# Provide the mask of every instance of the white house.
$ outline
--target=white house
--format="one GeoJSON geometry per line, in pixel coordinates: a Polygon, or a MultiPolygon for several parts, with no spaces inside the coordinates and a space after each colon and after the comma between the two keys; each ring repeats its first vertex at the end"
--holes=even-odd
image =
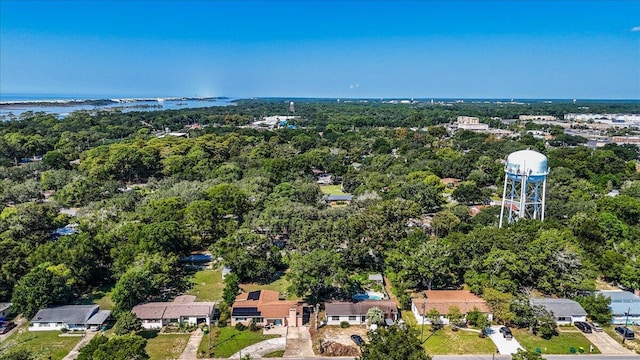
{"type": "Polygon", "coordinates": [[[587,312],[583,309],[581,305],[575,301],[568,299],[561,299],[541,298],[539,299],[530,299],[531,306],[540,306],[551,313],[558,325],[565,325],[572,324],[577,321],[585,322],[586,320],[587,312]]]}
{"type": "Polygon", "coordinates": [[[640,297],[631,292],[618,290],[613,290],[609,291],[601,291],[595,292],[602,294],[602,295],[611,299],[611,303],[609,307],[612,313],[612,324],[620,325],[620,324],[640,322],[640,297]]]}
{"type": "Polygon", "coordinates": [[[111,314],[110,310],[100,310],[98,305],[66,305],[62,306],[49,308],[39,310],[31,320],[30,331],[46,331],[67,329],[70,330],[79,330],[98,329],[104,324],[111,314]]]}
{"type": "Polygon", "coordinates": [[[131,311],[141,320],[143,328],[150,329],[157,329],[172,323],[191,324],[197,324],[204,323],[209,325],[214,312],[215,306],[215,302],[195,302],[196,297],[189,295],[177,296],[173,302],[153,302],[135,306],[131,311]]]}
{"type": "Polygon", "coordinates": [[[362,325],[367,323],[367,313],[371,308],[376,307],[382,310],[384,319],[388,319],[394,322],[398,320],[398,310],[394,301],[388,300],[366,300],[358,302],[329,302],[325,303],[325,310],[327,321],[327,325],[339,325],[343,322],[347,322],[351,325],[362,325]]]}

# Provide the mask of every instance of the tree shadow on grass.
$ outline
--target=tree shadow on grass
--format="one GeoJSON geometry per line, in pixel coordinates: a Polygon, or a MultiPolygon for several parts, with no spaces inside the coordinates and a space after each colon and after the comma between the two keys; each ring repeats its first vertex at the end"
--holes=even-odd
{"type": "Polygon", "coordinates": [[[154,330],[144,330],[139,332],[136,334],[148,340],[154,338],[158,336],[158,331],[154,330]]]}

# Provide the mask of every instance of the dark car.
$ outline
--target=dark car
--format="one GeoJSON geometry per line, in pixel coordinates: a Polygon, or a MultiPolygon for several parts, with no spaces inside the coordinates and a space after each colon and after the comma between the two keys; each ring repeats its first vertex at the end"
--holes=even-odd
{"type": "Polygon", "coordinates": [[[630,329],[626,327],[620,326],[616,327],[615,326],[615,331],[622,336],[623,336],[624,339],[630,340],[634,340],[635,338],[634,332],[630,329]]]}
{"type": "Polygon", "coordinates": [[[364,344],[364,341],[361,336],[357,335],[353,334],[355,335],[351,335],[351,339],[353,340],[356,345],[360,346],[364,344]]]}
{"type": "Polygon", "coordinates": [[[502,336],[506,339],[510,339],[513,338],[512,332],[511,329],[505,326],[504,326],[499,329],[499,331],[504,335],[502,336]]]}
{"type": "Polygon", "coordinates": [[[16,324],[12,322],[6,322],[1,324],[0,325],[0,336],[1,334],[5,334],[8,332],[16,326],[16,324]]]}
{"type": "Polygon", "coordinates": [[[590,326],[585,322],[584,322],[576,321],[578,322],[574,322],[574,325],[580,330],[584,333],[592,333],[592,330],[590,326]]]}

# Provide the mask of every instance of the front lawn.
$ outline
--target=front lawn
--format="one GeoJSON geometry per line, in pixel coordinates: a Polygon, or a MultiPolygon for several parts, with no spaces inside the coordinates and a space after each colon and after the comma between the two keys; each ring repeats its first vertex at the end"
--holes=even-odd
{"type": "Polygon", "coordinates": [[[146,350],[150,357],[150,360],[163,360],[178,359],[182,353],[189,339],[190,334],[157,334],[157,336],[149,338],[147,340],[146,350]]]}
{"type": "Polygon", "coordinates": [[[32,332],[27,330],[26,324],[22,328],[0,344],[0,358],[5,354],[13,351],[25,349],[33,353],[36,359],[45,359],[60,360],[83,338],[80,336],[58,336],[63,333],[60,331],[38,331],[32,332]]]}
{"type": "MultiPolygon", "coordinates": [[[[453,332],[451,326],[446,326],[432,334],[430,325],[424,325],[423,346],[428,354],[433,355],[456,354],[491,354],[495,352],[495,345],[488,337],[484,338],[479,338],[479,333],[461,330],[453,332]]],[[[420,326],[418,326],[418,331],[421,331],[420,326]]]]}
{"type": "MultiPolygon", "coordinates": [[[[579,332],[571,332],[561,331],[559,336],[555,336],[548,340],[545,340],[538,336],[536,336],[523,329],[512,329],[514,337],[526,350],[535,351],[537,347],[541,350],[542,354],[571,354],[571,348],[575,348],[576,354],[582,346],[584,353],[589,353],[591,343],[579,332]]],[[[599,354],[600,352],[594,345],[594,354],[599,354]]]]}
{"type": "Polygon", "coordinates": [[[235,327],[224,327],[222,328],[212,327],[211,336],[211,350],[209,350],[209,335],[204,335],[200,344],[197,354],[199,358],[208,357],[227,358],[244,348],[253,344],[269,339],[280,337],[277,335],[263,335],[262,330],[254,331],[247,330],[241,331],[236,330],[235,327]]]}
{"type": "Polygon", "coordinates": [[[222,279],[221,269],[209,269],[196,272],[193,276],[191,280],[193,284],[192,288],[188,291],[188,295],[196,295],[196,301],[212,301],[221,300],[224,287],[224,283],[222,279]]]}

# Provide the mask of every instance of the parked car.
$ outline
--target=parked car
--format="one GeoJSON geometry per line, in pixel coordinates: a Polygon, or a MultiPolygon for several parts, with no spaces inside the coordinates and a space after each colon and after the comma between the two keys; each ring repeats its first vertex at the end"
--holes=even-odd
{"type": "Polygon", "coordinates": [[[355,335],[351,335],[351,339],[353,340],[356,345],[361,346],[364,344],[364,341],[361,336],[354,334],[355,335]]]}
{"type": "Polygon", "coordinates": [[[621,326],[617,326],[616,328],[615,326],[615,331],[626,339],[629,340],[634,340],[635,338],[634,332],[630,329],[626,327],[621,326]]]}
{"type": "Polygon", "coordinates": [[[504,338],[507,339],[512,339],[513,337],[512,331],[508,327],[504,326],[502,327],[501,327],[499,331],[502,333],[504,338]]]}
{"type": "Polygon", "coordinates": [[[16,326],[16,324],[12,322],[5,322],[1,324],[0,325],[0,336],[1,334],[5,334],[8,332],[16,326]]]}
{"type": "Polygon", "coordinates": [[[590,322],[588,323],[593,331],[598,332],[602,332],[603,330],[601,326],[598,323],[594,322],[590,322]]]}
{"type": "Polygon", "coordinates": [[[584,333],[591,333],[592,331],[590,326],[585,322],[576,321],[574,324],[576,327],[584,333]]]}

